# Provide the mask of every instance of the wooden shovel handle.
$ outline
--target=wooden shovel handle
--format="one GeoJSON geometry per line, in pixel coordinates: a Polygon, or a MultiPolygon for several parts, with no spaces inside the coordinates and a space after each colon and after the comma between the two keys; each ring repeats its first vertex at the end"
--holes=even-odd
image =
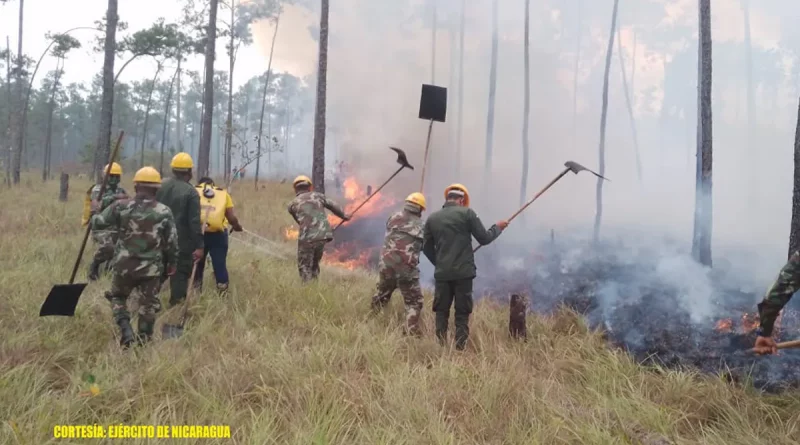
{"type": "Polygon", "coordinates": [[[792,341],[782,342],[777,344],[777,349],[787,349],[800,348],[800,340],[794,340],[792,341]]]}

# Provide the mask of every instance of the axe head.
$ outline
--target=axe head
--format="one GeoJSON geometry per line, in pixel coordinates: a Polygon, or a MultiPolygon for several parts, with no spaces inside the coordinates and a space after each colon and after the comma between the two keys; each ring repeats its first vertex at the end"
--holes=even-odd
{"type": "Polygon", "coordinates": [[[394,147],[389,147],[389,148],[397,153],[397,163],[404,167],[409,169],[414,170],[414,167],[408,162],[407,157],[404,151],[401,149],[394,147]]]}
{"type": "Polygon", "coordinates": [[[610,180],[591,170],[573,161],[568,161],[563,165],[575,174],[577,174],[581,171],[587,171],[600,178],[604,180],[610,181],[610,180]]]}

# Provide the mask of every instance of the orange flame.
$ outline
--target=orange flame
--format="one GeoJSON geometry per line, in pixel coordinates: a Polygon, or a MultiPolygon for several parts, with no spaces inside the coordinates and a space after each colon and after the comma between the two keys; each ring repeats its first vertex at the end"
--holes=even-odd
{"type": "MultiPolygon", "coordinates": [[[[350,214],[369,197],[366,188],[364,188],[356,181],[354,177],[347,177],[343,183],[344,193],[344,198],[348,201],[344,208],[345,214],[350,214]]],[[[395,200],[390,197],[385,197],[382,193],[378,192],[365,204],[358,211],[353,217],[351,222],[362,217],[376,214],[389,207],[395,204],[395,200]]],[[[339,223],[341,219],[332,214],[328,214],[328,220],[330,224],[335,225],[339,223]]]]}
{"type": "Polygon", "coordinates": [[[732,330],[732,323],[733,325],[732,319],[728,318],[729,319],[725,319],[717,321],[714,329],[720,332],[726,333],[730,333],[732,330]]]}
{"type": "Polygon", "coordinates": [[[284,238],[287,240],[297,240],[299,236],[299,229],[293,226],[289,226],[289,227],[284,228],[284,238]]]}
{"type": "MultiPolygon", "coordinates": [[[[759,316],[758,313],[743,313],[738,322],[736,327],[734,328],[733,319],[730,318],[718,320],[715,324],[714,329],[722,333],[730,333],[734,332],[741,334],[749,334],[758,328],[760,324],[759,316]]],[[[775,322],[773,331],[776,336],[778,333],[783,312],[782,310],[775,322]]]]}

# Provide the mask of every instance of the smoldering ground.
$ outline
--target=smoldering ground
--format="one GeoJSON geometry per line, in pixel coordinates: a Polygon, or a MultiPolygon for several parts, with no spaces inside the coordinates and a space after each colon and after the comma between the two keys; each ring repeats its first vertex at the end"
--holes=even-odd
{"type": "MultiPolygon", "coordinates": [[[[775,358],[740,357],[732,352],[751,343],[752,338],[714,332],[715,321],[755,312],[755,306],[785,260],[792,186],[792,140],[796,113],[794,77],[800,65],[791,49],[782,43],[793,30],[786,18],[800,5],[749,5],[752,51],[761,61],[753,79],[755,100],[744,101],[747,75],[743,60],[745,36],[741,3],[731,0],[713,3],[714,76],[713,93],[714,141],[712,271],[705,270],[690,259],[695,199],[697,44],[697,11],[694,3],[672,0],[621,6],[610,71],[605,175],[613,181],[604,185],[600,249],[590,250],[589,239],[596,209],[594,176],[567,175],[511,226],[494,245],[478,252],[478,290],[505,299],[513,286],[530,293],[532,310],[548,310],[565,301],[582,310],[594,326],[606,328],[611,338],[642,358],[652,351],[666,363],[677,361],[710,370],[723,368],[723,362],[741,369],[752,364],[761,381],[797,380],[775,370],[792,363],[792,351],[775,358]],[[624,87],[630,88],[643,178],[637,176],[631,120],[624,98],[624,87]],[[531,252],[540,253],[545,259],[532,261],[531,252]],[[548,244],[550,231],[555,231],[555,245],[548,244]],[[620,72],[628,72],[626,86],[620,72]]],[[[463,69],[460,43],[461,1],[437,1],[436,64],[432,72],[433,10],[428,2],[410,1],[387,4],[352,0],[332,5],[328,74],[329,151],[352,163],[359,183],[377,185],[396,168],[388,145],[403,147],[417,170],[404,172],[383,191],[398,200],[419,187],[427,123],[416,118],[421,83],[433,83],[448,87],[448,122],[434,125],[425,191],[431,212],[442,206],[444,186],[459,181],[471,189],[473,207],[487,226],[509,215],[561,170],[564,161],[573,160],[597,171],[603,71],[613,2],[563,2],[531,2],[531,89],[529,182],[523,194],[520,189],[523,114],[524,54],[522,3],[500,2],[497,84],[494,126],[490,136],[492,168],[485,174],[492,12],[490,0],[469,1],[464,16],[463,69]]],[[[368,223],[376,229],[342,232],[342,238],[365,236],[364,244],[380,245],[387,209],[368,223]]],[[[295,39],[275,56],[291,63],[294,54],[314,54],[314,38],[295,39]]],[[[316,14],[310,11],[298,25],[315,29],[316,14]]],[[[795,332],[787,315],[781,334],[790,339],[795,332]]],[[[423,258],[421,266],[426,283],[433,267],[423,258]]],[[[293,155],[310,161],[310,136],[305,150],[293,155]]],[[[307,75],[314,72],[313,58],[306,58],[307,75]]]]}

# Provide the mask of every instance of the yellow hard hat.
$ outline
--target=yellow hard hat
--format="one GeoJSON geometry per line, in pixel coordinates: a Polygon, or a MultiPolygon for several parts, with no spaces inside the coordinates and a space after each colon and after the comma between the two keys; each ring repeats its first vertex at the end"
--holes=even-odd
{"type": "Polygon", "coordinates": [[[456,190],[461,191],[464,195],[464,205],[469,208],[470,202],[470,198],[468,190],[464,185],[457,183],[454,184],[452,184],[445,188],[444,195],[445,199],[447,199],[447,195],[452,191],[456,190]]]}
{"type": "Polygon", "coordinates": [[[300,175],[295,178],[293,182],[293,187],[297,187],[298,184],[306,182],[310,187],[312,184],[312,182],[310,178],[304,175],[300,175]]]}
{"type": "Polygon", "coordinates": [[[415,204],[419,206],[424,210],[426,209],[426,200],[423,194],[418,192],[414,192],[409,195],[404,201],[415,204]]]}
{"type": "Polygon", "coordinates": [[[149,166],[145,166],[137,171],[132,181],[136,184],[151,185],[153,186],[161,184],[161,176],[158,171],[154,168],[149,166]]]}
{"type": "MultiPolygon", "coordinates": [[[[117,163],[116,162],[112,162],[111,164],[111,168],[109,174],[112,175],[122,175],[123,173],[121,166],[117,163]]],[[[109,166],[107,165],[103,168],[103,172],[107,171],[109,166]]]]}
{"type": "Polygon", "coordinates": [[[184,152],[180,152],[173,157],[170,165],[173,170],[191,170],[193,167],[193,161],[190,155],[184,152]]]}

